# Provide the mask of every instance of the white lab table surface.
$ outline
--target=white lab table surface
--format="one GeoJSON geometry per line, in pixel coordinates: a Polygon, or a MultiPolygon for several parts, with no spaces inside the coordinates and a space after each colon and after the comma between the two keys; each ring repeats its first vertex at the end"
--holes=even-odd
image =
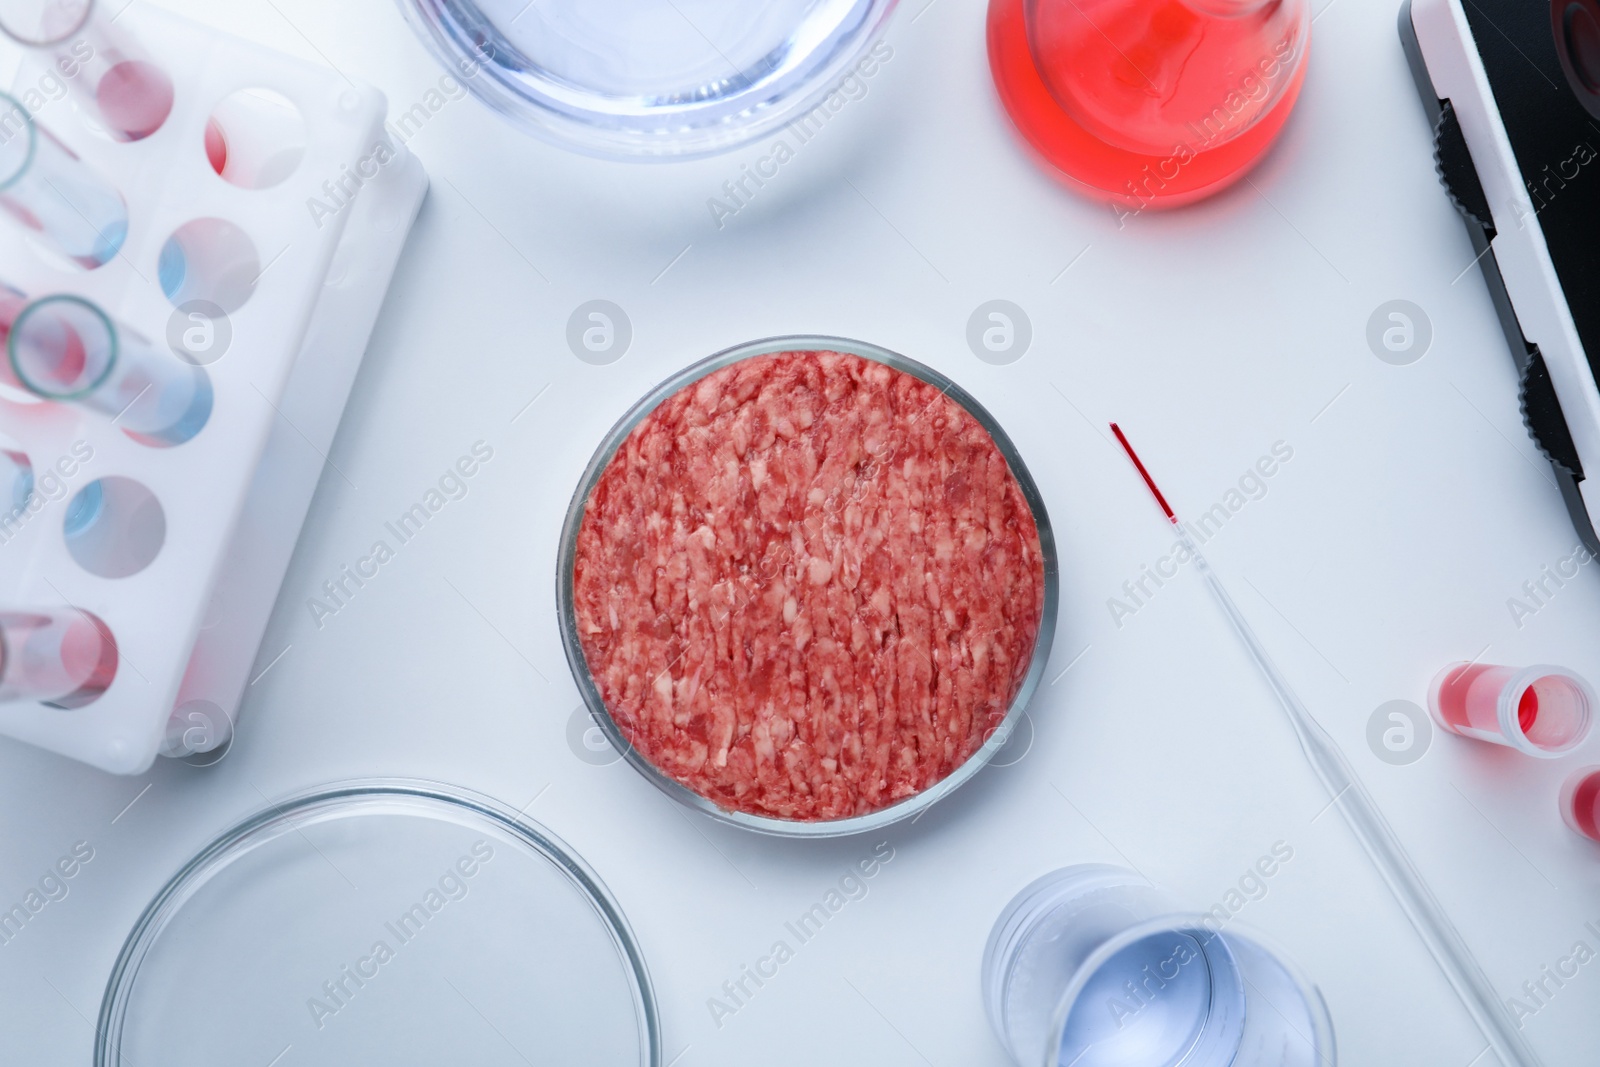
{"type": "MultiPolygon", "coordinates": [[[[10,904],[80,840],[96,857],[0,954],[0,1060],[37,1067],[88,1063],[107,974],[132,923],[165,879],[218,832],[273,798],[339,779],[399,775],[470,786],[522,809],[572,844],[610,885],[638,935],[658,989],[666,1062],[680,1066],[854,1062],[1002,1067],[1006,1060],[983,1015],[977,976],[988,928],[1017,889],[1051,868],[1093,860],[1134,866],[1202,909],[1221,901],[1277,842],[1294,853],[1237,916],[1282,945],[1324,991],[1345,1064],[1490,1065],[1485,1043],[1306,765],[1290,730],[1191,568],[1118,618],[1107,603],[1171,549],[1174,539],[1106,429],[1119,420],[1183,513],[1206,511],[1275,447],[1292,453],[1207,544],[1207,553],[1305,701],[1347,752],[1503,997],[1513,997],[1600,929],[1600,854],[1561,825],[1555,795],[1567,772],[1600,759],[1600,739],[1561,761],[1536,761],[1435,732],[1420,760],[1401,766],[1377,758],[1367,722],[1386,701],[1424,702],[1429,678],[1449,660],[1562,664],[1600,680],[1600,571],[1589,565],[1524,619],[1507,604],[1578,543],[1545,463],[1521,426],[1513,367],[1462,225],[1435,178],[1429,131],[1396,37],[1394,0],[1320,0],[1305,92],[1279,144],[1245,183],[1198,207],[1126,218],[1069,193],[1034,166],[1007,124],[989,81],[978,0],[907,0],[887,36],[894,53],[837,116],[721,225],[707,202],[769,151],[770,140],[698,163],[633,165],[582,158],[523,135],[471,98],[446,100],[410,140],[433,182],[362,368],[268,631],[231,752],[209,769],[164,760],[140,778],[118,778],[0,740],[0,903],[10,904]],[[914,824],[832,843],[755,836],[685,811],[622,762],[598,760],[569,738],[579,698],[560,647],[555,602],[556,541],[576,480],[605,431],[652,383],[733,343],[782,333],[838,334],[877,343],[937,367],[973,393],[1007,427],[1044,494],[1060,552],[1062,601],[1048,677],[1007,755],[914,824]],[[870,885],[732,1016],[708,1006],[856,861],[886,839],[895,856],[870,885]],[[332,616],[310,604],[478,441],[494,449],[464,498],[452,502],[332,616]],[[1007,366],[980,361],[967,344],[968,316],[992,298],[1015,302],[1032,323],[1031,347],[1007,366]],[[614,301],[632,324],[631,346],[608,366],[580,361],[567,344],[568,316],[591,299],[614,301]],[[1396,298],[1416,303],[1432,326],[1429,350],[1409,366],[1380,361],[1365,338],[1373,311],[1396,298]]],[[[441,71],[386,0],[173,0],[177,10],[380,86],[397,116],[438,88],[441,71]]],[[[1600,1045],[1600,961],[1585,965],[1523,1020],[1527,1036],[1550,1067],[1592,1065],[1600,1045]]]]}

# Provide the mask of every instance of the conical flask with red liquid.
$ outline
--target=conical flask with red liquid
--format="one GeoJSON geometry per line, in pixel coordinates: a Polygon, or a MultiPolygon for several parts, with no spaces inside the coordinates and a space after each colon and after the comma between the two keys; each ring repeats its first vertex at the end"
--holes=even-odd
{"type": "Polygon", "coordinates": [[[1002,102],[1021,134],[1045,160],[1080,189],[1128,210],[1185,204],[1219,191],[1243,175],[1267,151],[1291,111],[1304,79],[1311,21],[1309,0],[991,0],[987,29],[990,64],[1002,102]]]}

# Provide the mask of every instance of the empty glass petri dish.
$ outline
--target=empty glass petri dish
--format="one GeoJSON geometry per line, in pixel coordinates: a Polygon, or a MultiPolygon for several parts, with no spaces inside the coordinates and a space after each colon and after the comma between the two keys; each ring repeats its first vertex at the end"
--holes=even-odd
{"type": "Polygon", "coordinates": [[[402,10],[427,45],[474,95],[531,133],[580,152],[609,158],[682,158],[718,153],[777,130],[815,107],[862,63],[882,32],[895,0],[518,0],[399,0],[402,10]]]}
{"type": "Polygon", "coordinates": [[[226,832],[183,866],[140,917],[115,964],[102,1005],[95,1056],[96,1067],[215,1067],[220,1064],[345,1065],[359,1063],[453,1063],[513,1067],[533,1061],[619,1067],[655,1067],[662,1062],[653,989],[633,936],[614,900],[582,860],[551,834],[493,799],[422,782],[364,781],[332,786],[270,806],[226,832]]]}

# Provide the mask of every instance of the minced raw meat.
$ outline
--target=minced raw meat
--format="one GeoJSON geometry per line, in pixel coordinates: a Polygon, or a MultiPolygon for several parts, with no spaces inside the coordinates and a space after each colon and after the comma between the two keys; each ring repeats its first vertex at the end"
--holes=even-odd
{"type": "Polygon", "coordinates": [[[872,812],[926,789],[960,767],[999,725],[1029,669],[1041,619],[1045,577],[1036,521],[1009,466],[985,428],[934,385],[874,361],[832,351],[793,351],[744,359],[690,384],[661,403],[624,440],[588,499],[576,545],[574,592],[577,629],[590,673],[611,716],[628,742],[662,772],[726,809],[789,820],[833,820],[872,812]]]}

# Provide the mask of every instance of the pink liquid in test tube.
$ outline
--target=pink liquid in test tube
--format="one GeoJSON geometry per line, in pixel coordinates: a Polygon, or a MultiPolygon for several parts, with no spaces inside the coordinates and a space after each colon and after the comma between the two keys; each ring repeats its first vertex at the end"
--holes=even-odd
{"type": "Polygon", "coordinates": [[[0,384],[22,392],[28,392],[15,375],[9,359],[5,356],[8,346],[10,332],[15,321],[27,304],[27,297],[20,291],[0,281],[0,384]]]}
{"type": "Polygon", "coordinates": [[[1564,819],[1574,831],[1591,840],[1600,843],[1600,766],[1590,766],[1577,771],[1568,778],[1562,790],[1561,806],[1564,819]]]}
{"type": "Polygon", "coordinates": [[[115,640],[105,624],[90,613],[68,607],[51,609],[0,611],[0,703],[19,700],[36,701],[63,708],[78,708],[104,693],[115,677],[119,658],[115,640]]]}
{"type": "Polygon", "coordinates": [[[16,319],[6,346],[12,371],[23,387],[41,398],[75,404],[114,419],[117,426],[144,444],[171,446],[191,440],[206,424],[212,409],[213,391],[206,373],[112,319],[94,303],[76,295],[54,295],[31,302],[16,319]]]}
{"type": "Polygon", "coordinates": [[[21,44],[45,54],[78,103],[110,135],[120,141],[137,141],[152,135],[163,125],[174,104],[174,88],[170,76],[150,57],[139,41],[95,0],[0,0],[0,30],[21,44]]]}
{"type": "Polygon", "coordinates": [[[1592,723],[1595,694],[1584,679],[1562,668],[1547,666],[1521,668],[1484,664],[1459,663],[1448,666],[1435,678],[1429,696],[1430,709],[1439,725],[1450,732],[1506,746],[1539,758],[1555,758],[1573,749],[1585,739],[1592,723]]]}

